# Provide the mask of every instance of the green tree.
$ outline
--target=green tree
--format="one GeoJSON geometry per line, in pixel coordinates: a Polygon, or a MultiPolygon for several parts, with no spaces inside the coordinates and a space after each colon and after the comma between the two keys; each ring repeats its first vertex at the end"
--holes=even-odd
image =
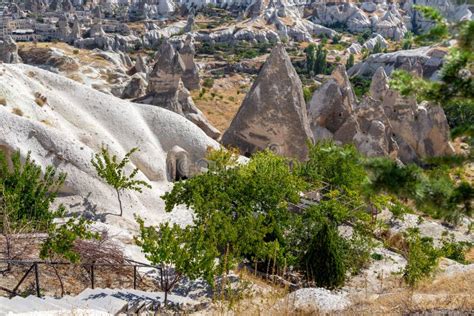
{"type": "Polygon", "coordinates": [[[315,281],[317,286],[329,288],[335,288],[340,286],[344,283],[346,270],[343,258],[343,240],[338,234],[337,229],[334,225],[323,219],[318,229],[314,234],[306,251],[302,259],[302,263],[308,267],[306,273],[315,281]]]}
{"type": "MultiPolygon", "coordinates": [[[[71,262],[77,262],[81,256],[74,250],[74,242],[79,239],[94,239],[97,235],[89,230],[90,221],[83,218],[70,218],[62,223],[58,221],[66,216],[66,211],[62,203],[56,210],[52,210],[51,206],[66,178],[66,173],[60,173],[52,166],[47,166],[44,172],[31,158],[29,152],[23,163],[20,158],[20,151],[12,155],[10,164],[4,152],[0,151],[0,208],[1,232],[6,238],[7,258],[11,249],[9,234],[15,233],[36,232],[47,233],[47,237],[41,245],[40,256],[43,259],[61,258],[71,262]]],[[[62,294],[64,292],[64,287],[61,279],[54,266],[53,267],[61,285],[62,294]]]]}
{"type": "Polygon", "coordinates": [[[435,24],[428,31],[423,34],[416,36],[415,40],[418,44],[425,45],[446,39],[449,37],[449,30],[448,25],[446,21],[440,12],[435,8],[430,6],[414,5],[413,8],[414,9],[422,14],[425,19],[431,20],[435,24]]]}
{"type": "Polygon", "coordinates": [[[353,145],[338,146],[333,141],[321,141],[315,144],[308,144],[309,152],[307,161],[299,166],[298,172],[307,182],[312,183],[317,187],[328,185],[334,188],[343,188],[352,190],[360,188],[367,180],[367,175],[362,162],[362,157],[353,145]]]}
{"type": "Polygon", "coordinates": [[[413,35],[411,32],[407,32],[407,34],[406,32],[402,41],[402,49],[407,50],[412,49],[413,45],[413,40],[414,42],[413,35]]]}
{"type": "Polygon", "coordinates": [[[145,254],[145,256],[151,263],[159,268],[160,282],[160,287],[165,293],[164,303],[167,304],[168,298],[168,294],[180,280],[186,277],[194,280],[202,276],[212,285],[215,271],[215,254],[211,252],[213,250],[206,248],[199,236],[191,227],[182,228],[176,224],[172,225],[168,223],[160,224],[158,228],[150,226],[145,226],[143,219],[136,217],[137,221],[140,227],[140,231],[139,235],[135,237],[135,241],[145,254]]]}
{"type": "Polygon", "coordinates": [[[372,51],[371,54],[375,54],[383,52],[382,51],[382,45],[380,41],[377,41],[374,46],[372,51]]]}
{"type": "Polygon", "coordinates": [[[307,73],[310,74],[314,71],[316,55],[316,45],[312,43],[308,45],[309,46],[305,49],[306,57],[306,63],[307,73]]]}
{"type": "Polygon", "coordinates": [[[3,151],[0,151],[0,198],[4,205],[4,215],[8,215],[8,219],[4,217],[0,218],[3,227],[8,221],[10,229],[27,224],[32,231],[46,231],[54,218],[63,215],[64,209],[62,205],[58,207],[58,211],[52,211],[51,206],[66,178],[66,174],[57,172],[53,166],[48,166],[43,173],[42,169],[31,158],[30,153],[28,153],[23,164],[20,157],[20,152],[13,153],[11,157],[11,168],[7,157],[3,151]]]}
{"type": "Polygon", "coordinates": [[[416,285],[421,280],[432,275],[438,265],[438,260],[441,252],[433,246],[433,240],[429,238],[425,238],[421,237],[418,230],[414,229],[411,229],[405,233],[405,240],[407,244],[407,248],[404,255],[408,261],[403,273],[404,280],[412,287],[416,285]]]}
{"type": "Polygon", "coordinates": [[[309,44],[306,50],[306,62],[307,72],[312,75],[323,74],[327,73],[327,50],[325,49],[323,43],[317,46],[314,44],[309,44]]]}
{"type": "Polygon", "coordinates": [[[349,56],[349,57],[346,63],[346,68],[347,70],[351,68],[353,65],[354,67],[355,59],[354,54],[351,53],[349,56]]]}
{"type": "Polygon", "coordinates": [[[278,258],[283,251],[284,245],[284,227],[288,222],[290,214],[287,210],[289,202],[296,204],[299,200],[299,193],[304,184],[299,178],[292,174],[287,160],[267,150],[253,155],[248,164],[244,165],[236,165],[229,168],[225,162],[230,160],[218,158],[224,153],[214,152],[208,156],[215,160],[210,162],[209,172],[198,175],[190,179],[176,183],[172,190],[163,196],[166,204],[166,210],[171,211],[175,205],[183,204],[194,209],[194,226],[200,230],[207,245],[218,256],[220,264],[219,268],[221,273],[226,273],[231,266],[242,259],[247,258],[253,261],[262,260],[268,257],[276,258],[270,249],[274,249],[274,243],[278,242],[281,246],[278,258]],[[218,160],[225,163],[213,163],[218,160]]]}
{"type": "MultiPolygon", "coordinates": [[[[80,253],[74,248],[76,241],[83,240],[98,239],[100,235],[96,232],[92,232],[90,228],[91,221],[81,217],[77,218],[73,217],[62,223],[54,222],[49,225],[47,232],[48,235],[41,245],[40,252],[40,258],[44,260],[57,261],[65,260],[72,263],[78,263],[81,258],[80,253]]],[[[60,283],[62,297],[64,294],[64,284],[60,275],[55,265],[51,265],[60,283]]]]}
{"type": "Polygon", "coordinates": [[[133,179],[137,176],[139,169],[135,168],[129,175],[126,175],[125,170],[132,154],[139,150],[138,148],[133,148],[127,153],[123,159],[119,162],[116,155],[111,156],[107,147],[102,147],[101,152],[96,154],[91,160],[92,165],[94,166],[99,176],[115,189],[120,209],[120,216],[122,216],[123,212],[121,197],[122,190],[133,190],[141,193],[143,188],[143,187],[152,188],[147,182],[133,179]]]}

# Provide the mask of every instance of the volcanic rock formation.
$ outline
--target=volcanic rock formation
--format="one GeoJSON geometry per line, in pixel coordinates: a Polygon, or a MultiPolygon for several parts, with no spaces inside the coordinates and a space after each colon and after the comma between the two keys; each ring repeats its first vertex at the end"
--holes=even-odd
{"type": "Polygon", "coordinates": [[[239,148],[242,154],[250,154],[262,149],[269,148],[284,156],[303,159],[307,156],[307,141],[312,139],[307,117],[306,108],[302,88],[302,84],[283,45],[279,44],[275,46],[260,72],[228,129],[223,136],[222,141],[225,145],[235,146],[239,148]]]}
{"type": "Polygon", "coordinates": [[[157,54],[157,61],[148,76],[148,81],[147,94],[143,97],[137,99],[138,102],[156,105],[167,109],[177,113],[185,117],[203,129],[206,134],[215,139],[220,136],[220,132],[210,124],[203,114],[195,105],[188,90],[183,84],[182,77],[185,72],[186,67],[179,53],[178,54],[170,43],[165,40],[157,54]]]}
{"type": "Polygon", "coordinates": [[[2,42],[0,39],[0,61],[7,63],[17,63],[21,62],[21,60],[18,54],[18,47],[16,43],[11,36],[6,36],[2,42]]]}

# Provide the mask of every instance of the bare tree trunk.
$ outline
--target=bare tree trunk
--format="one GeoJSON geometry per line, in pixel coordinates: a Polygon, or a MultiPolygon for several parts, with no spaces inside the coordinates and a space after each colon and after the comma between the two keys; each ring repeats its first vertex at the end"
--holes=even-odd
{"type": "Polygon", "coordinates": [[[116,191],[119,204],[120,212],[120,216],[124,215],[123,214],[122,201],[121,202],[120,192],[117,188],[116,191]]]}

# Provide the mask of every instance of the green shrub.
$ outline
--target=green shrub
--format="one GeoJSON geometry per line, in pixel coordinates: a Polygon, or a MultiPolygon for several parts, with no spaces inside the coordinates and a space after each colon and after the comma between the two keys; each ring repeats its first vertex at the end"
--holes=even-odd
{"type": "Polygon", "coordinates": [[[433,246],[433,240],[429,238],[423,238],[416,229],[410,229],[405,235],[408,249],[406,254],[407,264],[403,273],[403,278],[408,285],[412,287],[418,284],[423,279],[432,276],[438,265],[438,260],[441,252],[433,246]]]}
{"type": "Polygon", "coordinates": [[[308,267],[306,272],[310,279],[314,280],[317,286],[329,288],[336,288],[344,284],[346,269],[344,263],[343,250],[344,244],[343,239],[338,235],[337,228],[323,219],[321,226],[315,234],[303,258],[303,264],[308,267]]]}
{"type": "Polygon", "coordinates": [[[209,77],[207,78],[205,78],[203,82],[203,86],[209,89],[213,87],[214,83],[214,79],[209,77]]]}
{"type": "MultiPolygon", "coordinates": [[[[46,231],[51,224],[54,218],[62,216],[64,212],[64,208],[61,204],[56,211],[51,211],[51,206],[66,178],[66,173],[58,173],[53,166],[48,166],[43,172],[40,166],[36,165],[29,152],[24,162],[21,163],[20,152],[13,153],[11,157],[11,162],[12,168],[9,167],[8,158],[4,152],[0,150],[0,199],[4,206],[4,210],[8,218],[9,225],[18,226],[28,225],[32,231],[46,231]]],[[[5,225],[5,219],[2,215],[0,222],[5,225]]]]}
{"type": "Polygon", "coordinates": [[[467,264],[465,256],[465,252],[472,247],[472,243],[466,242],[456,242],[453,235],[448,236],[443,236],[442,241],[441,239],[442,244],[441,249],[441,255],[445,257],[463,264],[467,264]]]}

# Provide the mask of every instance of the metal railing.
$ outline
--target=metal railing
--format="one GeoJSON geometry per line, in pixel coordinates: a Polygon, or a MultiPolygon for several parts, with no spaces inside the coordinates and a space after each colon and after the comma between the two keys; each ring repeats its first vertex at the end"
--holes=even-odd
{"type": "Polygon", "coordinates": [[[39,266],[42,265],[52,266],[57,265],[63,265],[78,266],[86,268],[89,268],[89,273],[92,290],[95,288],[95,280],[94,267],[112,267],[116,268],[129,267],[133,267],[133,289],[137,289],[139,273],[138,268],[150,268],[158,270],[162,268],[145,263],[136,261],[129,259],[125,259],[125,263],[77,263],[77,264],[69,262],[53,261],[29,260],[18,260],[0,259],[0,263],[14,265],[30,265],[29,269],[25,273],[15,287],[11,290],[0,285],[0,289],[8,293],[10,298],[19,295],[18,290],[21,285],[30,274],[34,271],[36,296],[41,297],[40,288],[40,281],[39,266]]]}

